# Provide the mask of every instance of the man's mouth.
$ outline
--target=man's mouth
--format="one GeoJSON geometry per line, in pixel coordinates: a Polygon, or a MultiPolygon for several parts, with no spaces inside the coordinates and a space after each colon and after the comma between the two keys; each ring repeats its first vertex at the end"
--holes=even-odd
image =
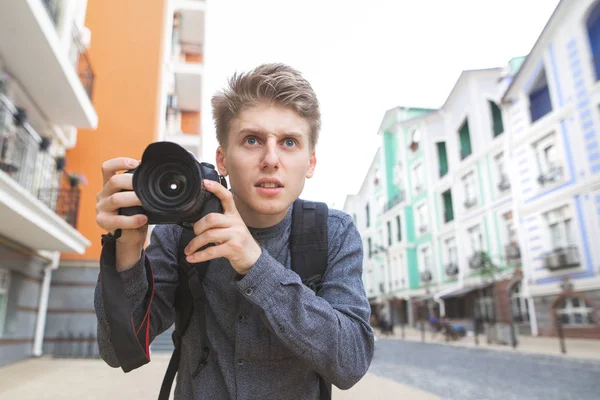
{"type": "Polygon", "coordinates": [[[261,183],[257,185],[258,187],[267,188],[278,188],[283,186],[276,184],[278,183],[261,183]]]}

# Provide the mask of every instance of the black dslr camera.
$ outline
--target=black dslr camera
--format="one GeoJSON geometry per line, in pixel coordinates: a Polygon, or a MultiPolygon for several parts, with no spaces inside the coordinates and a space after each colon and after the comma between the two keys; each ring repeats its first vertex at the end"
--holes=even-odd
{"type": "Polygon", "coordinates": [[[143,206],[124,207],[119,210],[119,214],[129,216],[137,214],[145,214],[148,218],[148,224],[193,224],[207,214],[215,212],[222,213],[222,207],[219,199],[213,194],[205,189],[203,180],[208,179],[218,182],[227,188],[227,184],[224,177],[220,176],[212,164],[199,162],[194,155],[175,143],[163,141],[150,144],[144,151],[140,165],[136,168],[125,173],[133,173],[133,188],[143,206]]]}

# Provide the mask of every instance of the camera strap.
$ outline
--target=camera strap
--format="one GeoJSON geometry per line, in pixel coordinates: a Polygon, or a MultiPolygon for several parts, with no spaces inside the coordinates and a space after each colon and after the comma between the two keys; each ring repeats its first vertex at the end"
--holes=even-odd
{"type": "Polygon", "coordinates": [[[128,372],[145,364],[150,361],[149,343],[150,321],[150,309],[154,293],[154,283],[151,266],[148,259],[144,259],[149,288],[144,302],[146,313],[139,327],[135,327],[129,300],[125,293],[124,285],[120,275],[116,268],[116,240],[121,236],[121,230],[117,230],[114,235],[109,233],[102,235],[102,249],[100,259],[100,283],[105,314],[110,330],[110,339],[116,356],[123,371],[128,372]]]}

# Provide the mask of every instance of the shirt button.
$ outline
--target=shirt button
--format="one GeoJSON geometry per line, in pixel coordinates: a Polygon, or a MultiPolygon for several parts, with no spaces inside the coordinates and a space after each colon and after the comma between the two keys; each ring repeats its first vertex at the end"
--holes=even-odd
{"type": "Polygon", "coordinates": [[[279,332],[283,333],[285,330],[284,326],[282,325],[278,325],[278,328],[279,332]]]}
{"type": "Polygon", "coordinates": [[[238,360],[237,362],[238,366],[242,366],[244,364],[244,360],[242,359],[238,359],[238,360]]]}
{"type": "Polygon", "coordinates": [[[251,296],[253,293],[253,288],[250,288],[250,287],[246,289],[245,292],[245,293],[247,296],[251,296]]]}
{"type": "Polygon", "coordinates": [[[239,314],[238,317],[238,321],[242,323],[245,322],[246,318],[245,315],[241,314],[239,314]]]}

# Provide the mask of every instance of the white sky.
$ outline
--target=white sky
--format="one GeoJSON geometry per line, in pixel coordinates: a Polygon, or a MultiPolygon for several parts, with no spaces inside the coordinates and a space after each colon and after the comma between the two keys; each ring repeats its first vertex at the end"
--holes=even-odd
{"type": "Polygon", "coordinates": [[[373,0],[365,1],[343,0],[208,0],[205,57],[205,86],[203,94],[204,161],[213,162],[216,145],[210,112],[210,96],[225,84],[226,78],[236,71],[245,71],[265,62],[282,62],[299,69],[311,83],[320,101],[323,124],[317,151],[318,161],[315,176],[307,181],[302,198],[323,201],[336,208],[342,208],[345,197],[358,191],[380,142],[377,132],[385,111],[396,106],[440,107],[463,70],[504,66],[514,56],[527,55],[559,0],[373,0]]]}

